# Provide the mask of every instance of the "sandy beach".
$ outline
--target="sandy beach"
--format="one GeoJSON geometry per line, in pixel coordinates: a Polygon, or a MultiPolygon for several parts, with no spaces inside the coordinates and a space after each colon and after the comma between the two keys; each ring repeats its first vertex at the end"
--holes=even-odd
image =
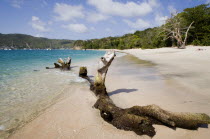
{"type": "MultiPolygon", "coordinates": [[[[205,113],[210,115],[210,74],[209,70],[210,66],[210,47],[194,47],[188,46],[187,49],[166,48],[142,50],[138,49],[122,50],[130,55],[118,57],[114,60],[108,72],[106,83],[107,89],[111,98],[118,107],[127,108],[136,105],[145,105],[154,104],[158,105],[164,109],[176,112],[184,112],[205,113]]],[[[53,139],[64,139],[68,138],[83,139],[94,139],[103,138],[109,139],[113,138],[117,139],[136,138],[151,138],[147,136],[139,136],[131,131],[125,131],[117,129],[103,120],[100,116],[99,111],[93,108],[96,98],[89,90],[89,84],[86,82],[78,84],[71,84],[62,91],[67,92],[61,100],[46,110],[33,120],[17,131],[8,138],[13,139],[44,139],[48,138],[53,139]]],[[[200,138],[207,139],[210,135],[210,128],[203,127],[196,130],[189,130],[178,128],[174,129],[159,125],[155,125],[156,132],[155,139],[170,138],[193,139],[200,138]]],[[[73,71],[78,72],[80,66],[87,66],[89,75],[94,76],[96,72],[97,64],[97,60],[91,60],[91,61],[79,64],[73,71]]]]}

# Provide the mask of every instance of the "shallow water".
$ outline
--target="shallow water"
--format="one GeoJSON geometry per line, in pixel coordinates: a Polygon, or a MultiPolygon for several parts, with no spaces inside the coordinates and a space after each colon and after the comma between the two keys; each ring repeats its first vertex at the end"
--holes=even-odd
{"type": "Polygon", "coordinates": [[[77,74],[78,71],[75,71],[74,68],[70,71],[66,71],[64,72],[58,69],[52,69],[48,70],[44,67],[53,67],[53,63],[57,61],[58,58],[67,58],[69,55],[72,59],[72,65],[88,60],[100,57],[104,54],[104,51],[93,51],[71,50],[53,50],[49,51],[43,50],[13,50],[11,51],[0,51],[0,66],[1,64],[0,73],[0,138],[8,136],[11,133],[17,128],[23,125],[31,119],[38,115],[40,112],[48,107],[61,97],[64,93],[63,89],[64,90],[71,86],[70,85],[83,83],[85,81],[83,79],[78,77],[77,74]]]}

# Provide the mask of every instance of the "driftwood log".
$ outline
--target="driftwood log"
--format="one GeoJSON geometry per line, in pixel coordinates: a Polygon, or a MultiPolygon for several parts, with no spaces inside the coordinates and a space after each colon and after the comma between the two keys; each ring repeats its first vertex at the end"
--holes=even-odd
{"type": "MultiPolygon", "coordinates": [[[[61,58],[58,59],[58,63],[54,63],[54,68],[59,68],[63,70],[70,70],[71,66],[70,68],[71,64],[71,59],[69,56],[65,61],[61,58]],[[61,64],[58,64],[59,63],[61,64]]],[[[46,69],[51,69],[53,68],[46,67],[46,69]]]]}
{"type": "Polygon", "coordinates": [[[153,124],[159,124],[174,128],[177,127],[189,129],[196,129],[202,124],[210,124],[210,118],[208,115],[201,113],[177,113],[168,111],[161,109],[158,105],[138,106],[132,106],[134,107],[124,109],[117,106],[114,103],[110,98],[106,90],[105,81],[107,72],[109,67],[114,59],[115,55],[115,51],[110,51],[105,54],[100,60],[98,69],[95,77],[95,81],[91,80],[87,75],[87,71],[86,67],[81,67],[79,76],[83,78],[88,80],[90,84],[90,90],[96,95],[98,99],[94,105],[95,108],[100,110],[100,114],[103,119],[117,128],[120,129],[132,131],[139,135],[147,135],[153,137],[156,133],[153,124]]]}

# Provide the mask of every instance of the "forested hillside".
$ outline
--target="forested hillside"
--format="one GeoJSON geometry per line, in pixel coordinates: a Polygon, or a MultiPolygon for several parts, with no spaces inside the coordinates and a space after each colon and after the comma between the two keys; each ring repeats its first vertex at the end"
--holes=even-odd
{"type": "Polygon", "coordinates": [[[70,40],[64,40],[54,39],[50,39],[38,37],[34,37],[29,35],[19,34],[1,34],[0,32],[0,49],[6,48],[15,49],[25,49],[23,48],[31,49],[44,49],[49,48],[53,49],[66,48],[72,48],[73,46],[74,41],[70,40]]]}
{"type": "MultiPolygon", "coordinates": [[[[193,23],[191,28],[190,28],[186,42],[188,44],[197,45],[210,46],[210,9],[209,4],[204,4],[192,8],[188,8],[186,9],[182,12],[170,18],[170,21],[180,21],[176,23],[175,22],[173,28],[172,26],[172,22],[167,22],[163,25],[159,27],[151,28],[141,31],[137,31],[133,34],[127,34],[123,36],[119,37],[110,37],[99,39],[94,39],[83,41],[84,40],[79,40],[75,41],[74,46],[80,46],[85,49],[108,49],[113,48],[120,49],[141,48],[143,49],[152,48],[169,47],[177,45],[177,40],[168,35],[172,34],[173,33],[172,28],[173,29],[178,29],[174,27],[175,26],[179,26],[181,31],[181,29],[186,30],[187,30],[187,27],[192,23],[193,23]],[[171,28],[167,29],[171,31],[172,31],[172,32],[167,32],[166,26],[171,28]]],[[[180,34],[183,39],[185,35],[184,33],[180,33],[180,34]]]]}

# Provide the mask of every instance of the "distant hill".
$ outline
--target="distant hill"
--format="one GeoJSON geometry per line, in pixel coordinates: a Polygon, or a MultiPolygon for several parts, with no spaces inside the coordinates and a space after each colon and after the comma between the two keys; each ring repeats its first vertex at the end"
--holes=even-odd
{"type": "Polygon", "coordinates": [[[1,34],[0,32],[0,49],[8,48],[11,49],[25,49],[23,48],[30,49],[44,49],[49,48],[54,49],[69,48],[73,48],[74,40],[56,39],[51,39],[40,37],[35,37],[30,35],[20,34],[1,34]]]}

